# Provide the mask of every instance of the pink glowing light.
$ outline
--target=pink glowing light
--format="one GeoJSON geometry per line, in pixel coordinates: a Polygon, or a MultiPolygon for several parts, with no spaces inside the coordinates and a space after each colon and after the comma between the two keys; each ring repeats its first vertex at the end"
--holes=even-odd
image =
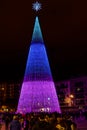
{"type": "Polygon", "coordinates": [[[60,114],[61,110],[60,112],[60,107],[59,105],[57,96],[54,84],[52,81],[32,81],[34,82],[30,81],[32,82],[23,82],[22,86],[21,95],[19,102],[18,108],[17,112],[27,113],[28,111],[28,113],[33,112],[42,112],[40,111],[49,112],[59,112],[60,114]]]}

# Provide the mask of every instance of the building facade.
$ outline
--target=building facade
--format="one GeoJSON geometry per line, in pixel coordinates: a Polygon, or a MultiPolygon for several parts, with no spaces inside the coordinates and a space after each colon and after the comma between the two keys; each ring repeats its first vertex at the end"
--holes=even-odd
{"type": "Polygon", "coordinates": [[[0,110],[4,110],[3,111],[10,109],[8,108],[12,108],[16,109],[18,101],[20,91],[21,87],[20,89],[21,84],[19,83],[11,83],[3,82],[5,83],[0,83],[0,110]]]}
{"type": "MultiPolygon", "coordinates": [[[[74,79],[60,81],[55,83],[55,85],[58,97],[61,109],[66,110],[67,108],[82,109],[87,109],[87,77],[79,77],[77,78],[72,78],[74,79]]],[[[18,100],[20,93],[21,87],[21,83],[11,83],[3,82],[5,83],[0,83],[0,108],[4,109],[3,105],[4,106],[9,106],[11,108],[15,108],[15,109],[17,108],[18,100]]]]}
{"type": "Polygon", "coordinates": [[[55,83],[57,92],[59,99],[60,105],[62,109],[65,108],[63,109],[67,108],[67,106],[70,108],[82,109],[86,109],[87,107],[87,77],[77,77],[79,78],[75,78],[68,80],[62,81],[55,83]]]}

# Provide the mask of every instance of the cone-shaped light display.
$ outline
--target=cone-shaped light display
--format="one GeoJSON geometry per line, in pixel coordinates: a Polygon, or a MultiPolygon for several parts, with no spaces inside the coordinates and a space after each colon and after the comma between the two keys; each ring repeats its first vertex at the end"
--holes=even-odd
{"type": "Polygon", "coordinates": [[[56,92],[55,87],[52,76],[50,68],[46,51],[42,35],[38,19],[38,17],[36,17],[35,22],[32,38],[30,47],[27,61],[24,78],[22,85],[21,91],[18,104],[17,112],[20,113],[40,112],[57,112],[61,113],[61,112],[58,99],[56,92]]]}

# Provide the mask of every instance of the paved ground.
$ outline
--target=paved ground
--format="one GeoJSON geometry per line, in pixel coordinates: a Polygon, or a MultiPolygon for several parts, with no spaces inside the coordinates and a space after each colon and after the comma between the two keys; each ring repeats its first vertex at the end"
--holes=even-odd
{"type": "Polygon", "coordinates": [[[76,121],[77,123],[78,130],[87,130],[87,120],[83,119],[80,119],[76,121]]]}

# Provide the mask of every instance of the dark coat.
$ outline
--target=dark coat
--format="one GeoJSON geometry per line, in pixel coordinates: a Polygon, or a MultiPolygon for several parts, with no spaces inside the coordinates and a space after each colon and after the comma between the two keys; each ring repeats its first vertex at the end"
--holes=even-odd
{"type": "Polygon", "coordinates": [[[10,124],[10,130],[21,130],[21,125],[19,121],[17,120],[13,120],[10,124]]]}
{"type": "Polygon", "coordinates": [[[32,128],[32,130],[51,130],[49,128],[49,124],[47,122],[43,121],[40,121],[36,123],[32,128]]]}

